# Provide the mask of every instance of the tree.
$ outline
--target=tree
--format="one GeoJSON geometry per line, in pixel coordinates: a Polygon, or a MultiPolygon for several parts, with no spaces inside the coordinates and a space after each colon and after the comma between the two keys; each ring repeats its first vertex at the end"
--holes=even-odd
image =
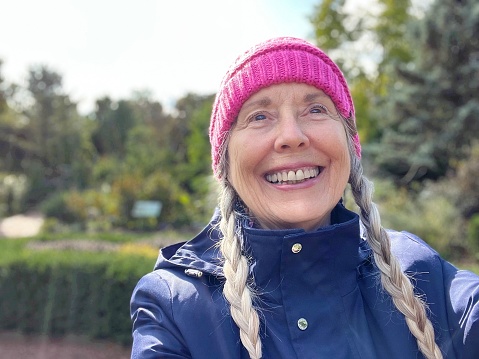
{"type": "Polygon", "coordinates": [[[408,37],[416,50],[413,62],[407,65],[398,65],[393,74],[397,79],[390,91],[388,103],[383,112],[383,136],[375,153],[376,162],[384,172],[394,177],[399,183],[410,184],[415,181],[441,178],[449,171],[454,170],[459,160],[469,153],[473,141],[479,132],[479,100],[477,96],[479,92],[479,42],[477,35],[479,28],[479,3],[471,0],[436,0],[424,18],[411,28],[408,37]]]}
{"type": "Polygon", "coordinates": [[[103,155],[113,155],[123,159],[126,154],[126,144],[128,133],[138,122],[132,107],[128,100],[121,100],[117,102],[112,101],[109,97],[105,97],[96,101],[96,109],[93,115],[94,120],[96,121],[97,127],[93,134],[93,141],[99,153],[103,155]]]}
{"type": "Polygon", "coordinates": [[[2,68],[3,62],[0,58],[0,114],[5,111],[5,109],[7,105],[6,101],[6,97],[5,88],[4,79],[2,75],[2,68]]]}
{"type": "Polygon", "coordinates": [[[52,176],[62,171],[62,165],[71,165],[77,151],[80,147],[80,135],[82,127],[82,120],[78,114],[76,104],[63,92],[61,75],[43,66],[39,66],[29,69],[28,92],[33,104],[24,106],[22,113],[27,120],[28,124],[25,129],[26,135],[32,146],[27,157],[40,161],[52,176]]]}
{"type": "Polygon", "coordinates": [[[315,37],[317,45],[328,53],[338,64],[345,74],[350,86],[355,105],[359,133],[363,144],[377,140],[381,135],[379,126],[380,116],[375,109],[381,106],[387,94],[387,89],[391,80],[388,70],[398,63],[409,62],[411,58],[410,49],[408,43],[403,36],[410,22],[415,17],[411,15],[411,2],[407,0],[401,1],[377,0],[366,8],[359,7],[351,1],[341,0],[326,0],[317,5],[310,20],[315,30],[315,37]]]}
{"type": "MultiPolygon", "coordinates": [[[[211,149],[208,136],[208,132],[211,112],[214,95],[204,97],[201,105],[193,111],[189,119],[189,132],[185,140],[187,158],[186,162],[182,167],[182,173],[181,177],[185,179],[186,186],[192,194],[194,202],[200,213],[208,213],[208,217],[212,211],[211,204],[211,180],[212,176],[211,167],[211,149]]],[[[209,218],[202,218],[206,220],[209,218]]]]}
{"type": "Polygon", "coordinates": [[[25,154],[21,162],[22,169],[29,179],[30,187],[27,195],[28,203],[33,205],[44,199],[53,191],[62,190],[72,187],[83,187],[87,185],[92,158],[94,152],[91,144],[88,120],[78,115],[77,106],[63,90],[61,75],[45,66],[34,66],[29,69],[28,85],[25,91],[18,91],[22,100],[19,107],[23,121],[25,124],[21,130],[23,141],[20,142],[25,154]]]}

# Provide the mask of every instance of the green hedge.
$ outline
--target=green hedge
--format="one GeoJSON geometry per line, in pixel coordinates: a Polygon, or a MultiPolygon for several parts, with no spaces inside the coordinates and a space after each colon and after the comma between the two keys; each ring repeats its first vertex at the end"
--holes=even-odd
{"type": "Polygon", "coordinates": [[[131,323],[129,315],[129,304],[131,293],[140,277],[152,269],[155,260],[143,256],[119,253],[42,250],[28,250],[26,240],[10,240],[0,239],[0,329],[54,336],[71,334],[82,335],[95,339],[108,339],[127,345],[131,343],[131,323]]]}

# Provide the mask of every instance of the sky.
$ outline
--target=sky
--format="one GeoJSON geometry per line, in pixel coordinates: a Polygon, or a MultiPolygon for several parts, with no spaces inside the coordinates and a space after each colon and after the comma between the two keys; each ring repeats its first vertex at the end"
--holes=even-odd
{"type": "Polygon", "coordinates": [[[2,74],[7,83],[25,84],[29,67],[39,65],[45,65],[62,76],[64,90],[79,106],[80,112],[87,113],[93,110],[95,100],[107,95],[115,100],[130,98],[135,91],[150,91],[153,99],[160,101],[167,109],[173,107],[175,101],[190,92],[201,94],[215,93],[226,70],[238,55],[256,43],[274,36],[294,36],[312,40],[313,29],[308,19],[319,0],[98,0],[0,0],[1,15],[0,28],[0,58],[3,62],[2,74]]]}

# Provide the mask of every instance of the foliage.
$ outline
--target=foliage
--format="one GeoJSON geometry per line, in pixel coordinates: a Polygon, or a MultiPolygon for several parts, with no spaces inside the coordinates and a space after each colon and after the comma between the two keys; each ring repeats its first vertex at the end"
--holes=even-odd
{"type": "Polygon", "coordinates": [[[414,59],[412,63],[396,67],[392,74],[396,79],[390,90],[388,103],[383,112],[383,135],[375,153],[377,163],[381,169],[401,183],[408,184],[416,180],[437,179],[444,177],[448,172],[455,169],[457,162],[466,156],[471,145],[479,132],[479,101],[476,95],[479,90],[479,41],[476,36],[479,29],[479,5],[473,1],[437,0],[431,6],[424,19],[412,27],[408,37],[415,49],[414,59]]]}
{"type": "Polygon", "coordinates": [[[412,56],[410,46],[404,35],[409,24],[416,17],[411,14],[411,4],[410,0],[402,1],[377,0],[369,3],[367,9],[351,1],[343,0],[327,0],[319,3],[315,8],[310,20],[315,30],[315,39],[318,46],[327,52],[338,64],[345,74],[350,86],[355,105],[359,134],[363,144],[369,143],[378,139],[381,134],[379,124],[382,114],[375,111],[376,107],[380,107],[386,95],[388,85],[392,80],[388,74],[389,69],[393,68],[399,63],[408,63],[412,56]]]}
{"type": "MultiPolygon", "coordinates": [[[[468,237],[469,243],[473,249],[477,257],[478,256],[479,256],[479,214],[475,213],[470,219],[468,226],[468,237]]],[[[479,257],[477,258],[479,261],[479,257]]]]}
{"type": "Polygon", "coordinates": [[[95,146],[100,154],[109,154],[117,156],[120,158],[124,157],[126,150],[125,146],[129,130],[135,126],[136,119],[133,115],[133,110],[127,101],[121,100],[117,102],[113,102],[110,98],[106,97],[96,101],[96,109],[94,116],[97,124],[97,128],[92,135],[95,146]]]}
{"type": "Polygon", "coordinates": [[[26,176],[22,174],[6,174],[0,173],[0,217],[5,216],[12,215],[22,210],[25,198],[25,195],[28,184],[28,180],[26,176]]]}
{"type": "Polygon", "coordinates": [[[4,84],[4,79],[2,75],[2,68],[3,62],[4,61],[0,60],[0,114],[5,111],[5,110],[7,106],[6,102],[6,98],[4,84]]]}
{"type": "Polygon", "coordinates": [[[325,0],[316,5],[314,13],[310,19],[315,31],[315,36],[319,47],[326,50],[337,49],[344,46],[345,43],[358,39],[358,32],[362,30],[361,21],[356,22],[354,27],[348,27],[347,25],[351,18],[345,11],[345,0],[325,0]]]}
{"type": "Polygon", "coordinates": [[[131,344],[131,323],[128,311],[130,297],[137,280],[152,268],[152,260],[138,254],[88,253],[45,251],[36,252],[24,250],[20,256],[5,258],[5,253],[12,253],[8,251],[3,252],[0,261],[0,291],[2,295],[0,301],[0,327],[4,330],[19,330],[25,333],[34,333],[46,335],[57,335],[78,334],[90,337],[114,340],[124,344],[131,344]]]}
{"type": "Polygon", "coordinates": [[[70,211],[66,208],[66,198],[67,194],[64,192],[59,192],[51,195],[44,201],[42,203],[40,208],[42,213],[47,217],[56,218],[66,223],[73,223],[76,219],[75,214],[70,211]]]}
{"type": "Polygon", "coordinates": [[[456,201],[457,206],[461,212],[462,216],[466,218],[470,218],[479,212],[479,180],[478,182],[479,174],[479,141],[475,140],[469,150],[465,159],[460,161],[457,166],[457,175],[450,180],[452,186],[456,187],[458,189],[458,193],[456,201]]]}
{"type": "Polygon", "coordinates": [[[154,260],[156,260],[158,253],[158,249],[149,244],[143,243],[139,244],[137,243],[125,243],[119,248],[118,252],[126,256],[131,255],[135,255],[140,256],[154,260]]]}
{"type": "Polygon", "coordinates": [[[173,113],[165,113],[161,104],[151,99],[151,94],[147,91],[133,93],[132,98],[115,101],[106,96],[97,100],[95,111],[87,116],[78,115],[76,105],[63,90],[61,75],[45,66],[30,67],[26,86],[5,84],[0,75],[0,130],[0,169],[5,174],[1,177],[23,179],[15,186],[0,185],[1,211],[6,214],[12,214],[36,207],[46,212],[50,230],[60,230],[63,222],[83,229],[104,230],[120,227],[132,229],[153,230],[166,225],[180,226],[208,220],[212,206],[209,201],[210,181],[209,144],[207,134],[212,97],[189,94],[179,100],[173,113]],[[160,218],[135,219],[131,215],[132,207],[137,200],[159,200],[164,204],[160,218]]]}
{"type": "Polygon", "coordinates": [[[455,192],[448,184],[429,182],[421,192],[417,194],[404,188],[397,189],[392,181],[375,179],[375,193],[374,200],[378,205],[384,227],[400,231],[405,230],[418,236],[428,243],[445,257],[450,260],[461,260],[471,249],[464,233],[464,223],[457,208],[454,204],[455,192]]]}

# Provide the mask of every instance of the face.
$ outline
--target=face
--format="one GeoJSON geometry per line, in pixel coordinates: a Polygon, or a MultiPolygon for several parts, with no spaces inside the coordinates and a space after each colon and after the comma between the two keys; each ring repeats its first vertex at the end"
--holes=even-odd
{"type": "Polygon", "coordinates": [[[302,228],[308,231],[313,230],[330,223],[330,213],[340,199],[345,189],[349,177],[350,163],[345,129],[330,98],[322,91],[312,86],[295,83],[285,83],[264,88],[250,97],[241,108],[237,121],[232,128],[228,147],[229,165],[227,178],[261,227],[271,229],[302,228]]]}

